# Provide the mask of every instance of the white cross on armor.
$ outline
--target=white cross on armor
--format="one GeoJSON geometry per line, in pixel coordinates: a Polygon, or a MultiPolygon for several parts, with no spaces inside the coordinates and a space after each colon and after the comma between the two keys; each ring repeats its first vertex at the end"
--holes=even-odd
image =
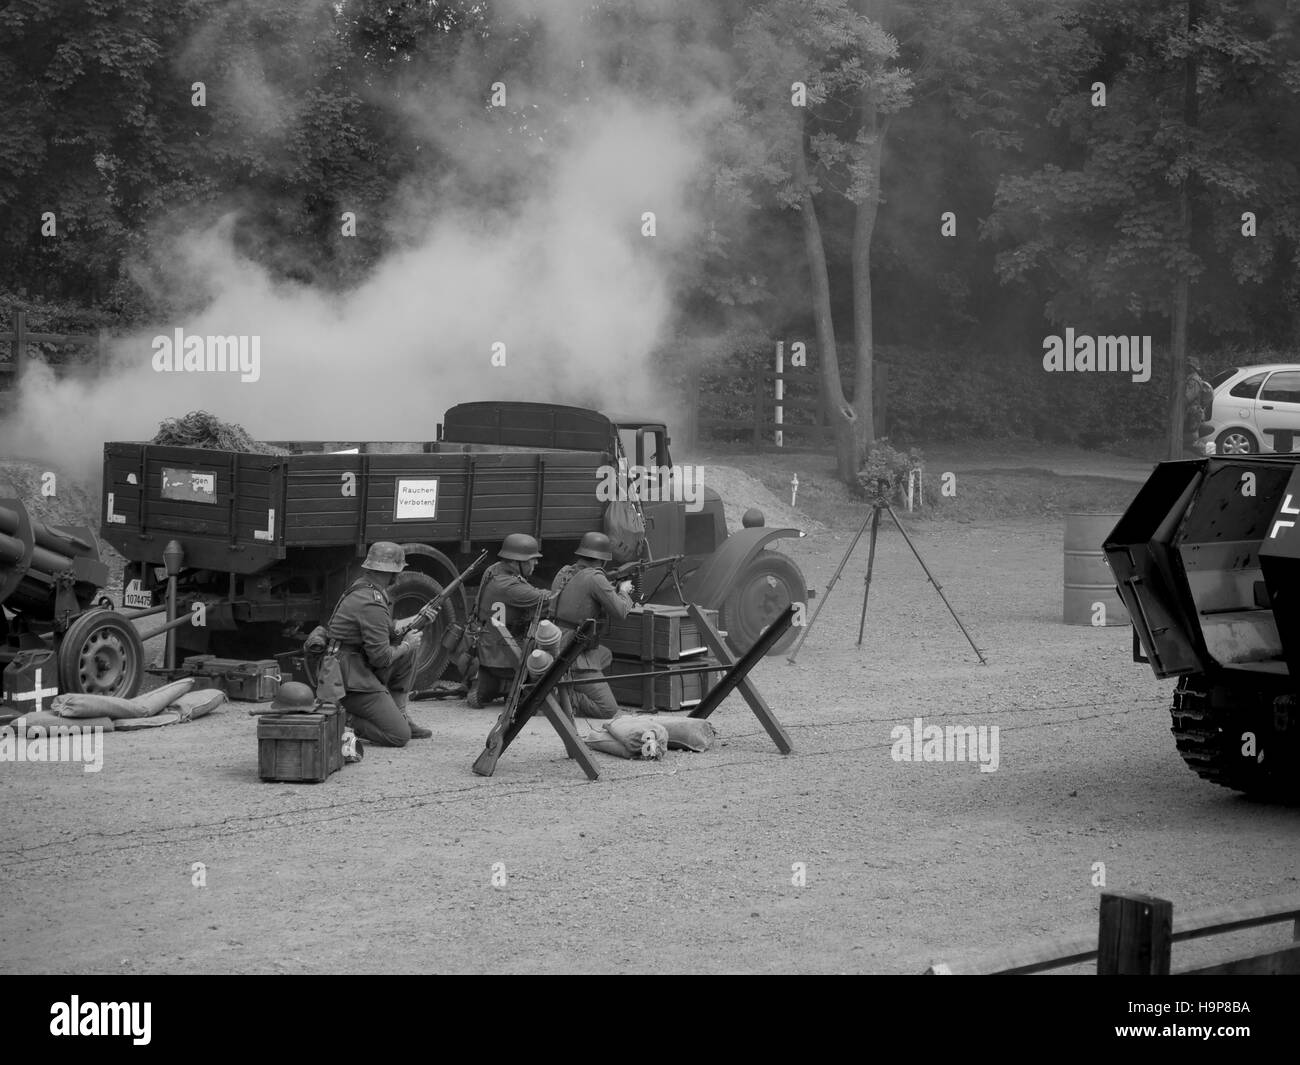
{"type": "Polygon", "coordinates": [[[18,703],[24,701],[33,701],[35,711],[40,713],[43,709],[43,697],[59,695],[59,689],[55,687],[46,689],[42,689],[42,672],[39,668],[35,671],[34,680],[34,688],[29,692],[14,693],[8,696],[11,702],[18,703]]]}

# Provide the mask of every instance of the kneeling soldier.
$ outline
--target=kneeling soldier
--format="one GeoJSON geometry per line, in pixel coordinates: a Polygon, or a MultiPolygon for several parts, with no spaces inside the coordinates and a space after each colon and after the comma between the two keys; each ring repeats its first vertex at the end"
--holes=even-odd
{"type": "Polygon", "coordinates": [[[550,598],[550,593],[531,584],[527,579],[535,570],[536,560],[542,557],[537,541],[528,534],[515,533],[507,535],[497,556],[502,560],[486,569],[477,598],[476,615],[483,627],[479,637],[477,653],[479,665],[476,688],[468,694],[467,705],[471,708],[480,708],[508,691],[516,669],[504,642],[492,622],[498,603],[504,607],[503,624],[521,647],[533,612],[539,602],[550,598]]]}
{"type": "Polygon", "coordinates": [[[421,638],[419,632],[409,632],[398,642],[387,592],[397,574],[405,568],[404,551],[397,543],[375,542],[362,565],[362,575],[354,582],[339,602],[327,626],[329,640],[337,645],[343,684],[348,694],[341,700],[350,724],[359,737],[379,746],[404,747],[411,738],[429,738],[432,732],[413,723],[405,709],[421,638]]]}
{"type": "MultiPolygon", "coordinates": [[[[612,559],[609,537],[599,531],[585,533],[576,552],[576,561],[560,570],[551,589],[558,594],[554,609],[557,623],[565,633],[562,649],[573,636],[573,631],[588,618],[597,618],[597,634],[607,631],[607,617],[625,618],[634,605],[630,597],[632,581],[622,581],[615,590],[604,571],[604,564],[612,559]]],[[[598,643],[577,656],[571,671],[571,678],[575,683],[568,691],[575,712],[583,717],[612,718],[622,712],[602,671],[612,662],[612,652],[598,643]]]]}

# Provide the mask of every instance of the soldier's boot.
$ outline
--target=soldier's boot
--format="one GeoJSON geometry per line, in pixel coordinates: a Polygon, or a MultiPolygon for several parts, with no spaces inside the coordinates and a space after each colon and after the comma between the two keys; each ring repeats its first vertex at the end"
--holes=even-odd
{"type": "Polygon", "coordinates": [[[484,705],[480,698],[476,688],[471,688],[468,693],[466,699],[467,706],[471,709],[482,709],[484,705]]]}
{"type": "Polygon", "coordinates": [[[431,738],[433,734],[431,730],[423,727],[417,724],[404,707],[403,714],[409,726],[412,739],[420,739],[431,738]]]}

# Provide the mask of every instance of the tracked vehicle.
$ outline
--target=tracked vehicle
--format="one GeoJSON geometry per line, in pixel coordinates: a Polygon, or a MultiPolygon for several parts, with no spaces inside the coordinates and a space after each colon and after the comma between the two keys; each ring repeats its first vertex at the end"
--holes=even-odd
{"type": "Polygon", "coordinates": [[[1103,548],[1134,627],[1133,659],[1148,663],[1158,678],[1178,677],[1172,705],[1172,731],[1185,762],[1203,778],[1262,800],[1293,802],[1300,800],[1300,585],[1300,454],[1211,458],[1160,463],[1106,540],[1103,548]]]}

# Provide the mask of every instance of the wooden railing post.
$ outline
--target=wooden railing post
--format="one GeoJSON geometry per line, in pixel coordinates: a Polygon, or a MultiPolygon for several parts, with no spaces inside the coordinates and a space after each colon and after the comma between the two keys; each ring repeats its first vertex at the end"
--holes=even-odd
{"type": "Polygon", "coordinates": [[[1171,962],[1172,902],[1144,895],[1115,892],[1101,894],[1097,966],[1097,975],[1169,975],[1171,962]]]}

